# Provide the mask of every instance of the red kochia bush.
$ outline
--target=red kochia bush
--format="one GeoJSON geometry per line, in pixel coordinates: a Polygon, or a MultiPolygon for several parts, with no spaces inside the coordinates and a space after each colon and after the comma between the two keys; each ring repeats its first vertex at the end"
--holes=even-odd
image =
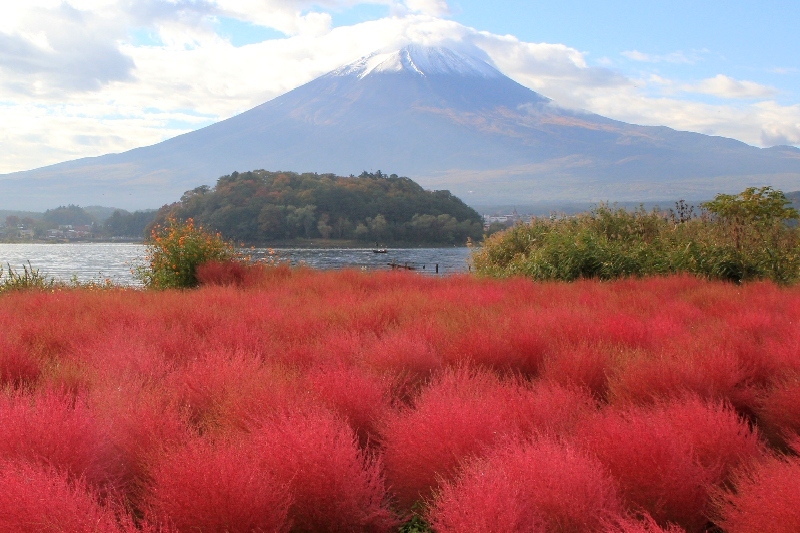
{"type": "Polygon", "coordinates": [[[597,398],[605,398],[608,384],[608,375],[612,366],[612,360],[614,348],[606,345],[583,342],[563,345],[553,349],[544,359],[540,376],[545,379],[568,386],[578,386],[586,388],[597,398]]]}
{"type": "Polygon", "coordinates": [[[800,458],[779,458],[775,457],[766,460],[750,468],[743,469],[735,476],[733,492],[723,494],[718,500],[718,523],[726,533],[759,533],[765,531],[772,533],[795,533],[800,530],[800,458]]]}
{"type": "Polygon", "coordinates": [[[121,486],[126,503],[135,507],[140,507],[141,489],[149,478],[149,470],[156,458],[162,454],[175,448],[184,445],[191,434],[188,425],[178,409],[155,391],[140,383],[118,382],[115,386],[111,385],[92,391],[91,404],[95,413],[108,426],[114,429],[110,434],[116,454],[116,461],[121,467],[121,486]]]}
{"type": "Polygon", "coordinates": [[[22,533],[109,533],[122,531],[115,519],[115,513],[99,504],[97,494],[81,480],[70,480],[68,475],[47,467],[42,467],[19,461],[2,461],[0,465],[0,531],[22,533]]]}
{"type": "Polygon", "coordinates": [[[623,518],[607,525],[605,533],[685,533],[684,529],[674,524],[669,524],[662,528],[649,515],[645,514],[640,520],[636,520],[628,518],[623,518]]]}
{"type": "Polygon", "coordinates": [[[747,374],[736,355],[727,351],[703,346],[697,347],[694,354],[686,345],[680,344],[655,357],[645,354],[634,357],[619,366],[609,383],[610,402],[617,404],[648,404],[671,398],[694,394],[710,399],[724,399],[738,403],[744,392],[740,386],[747,380],[747,374]]]}
{"type": "Polygon", "coordinates": [[[611,409],[593,419],[581,430],[584,444],[605,464],[620,484],[622,495],[632,511],[645,510],[663,527],[670,522],[678,524],[690,531],[699,531],[708,520],[709,489],[724,482],[733,468],[758,456],[762,451],[760,441],[730,407],[717,403],[707,403],[695,396],[681,400],[661,403],[649,408],[611,409]]]}
{"type": "Polygon", "coordinates": [[[265,281],[267,267],[262,264],[249,264],[242,261],[233,260],[231,261],[208,261],[197,266],[195,275],[200,285],[232,286],[246,288],[254,287],[265,281]]]}
{"type": "Polygon", "coordinates": [[[645,415],[637,413],[605,413],[587,428],[587,448],[594,452],[620,483],[621,493],[631,509],[644,508],[662,525],[668,522],[676,522],[694,531],[703,526],[706,507],[706,485],[710,483],[712,476],[694,460],[690,443],[682,439],[680,434],[663,421],[656,421],[645,415]]]}
{"type": "Polygon", "coordinates": [[[201,432],[223,433],[245,429],[252,418],[274,412],[281,412],[289,407],[308,401],[307,394],[302,395],[298,393],[294,375],[282,366],[266,363],[259,358],[248,354],[232,353],[214,347],[188,364],[175,370],[165,380],[167,393],[172,396],[173,400],[188,417],[188,421],[201,432]]]}
{"type": "Polygon", "coordinates": [[[281,268],[267,269],[257,284],[245,287],[207,286],[195,291],[74,290],[0,295],[0,460],[19,461],[64,476],[71,488],[82,482],[105,501],[117,501],[163,525],[166,513],[148,505],[153,477],[200,435],[211,443],[208,469],[231,447],[272,477],[292,502],[286,516],[298,530],[386,529],[391,520],[385,498],[403,514],[419,499],[430,502],[440,482],[455,484],[462,469],[514,441],[559,437],[600,462],[615,479],[632,528],[656,530],[644,517],[648,508],[662,529],[672,520],[696,530],[707,526],[709,484],[719,490],[734,486],[731,473],[761,454],[761,433],[785,453],[800,425],[797,418],[800,333],[800,288],[710,283],[690,278],[645,279],[611,283],[537,284],[522,280],[498,281],[465,277],[432,278],[406,273],[319,272],[281,268]],[[372,453],[386,466],[386,489],[372,453]],[[457,370],[467,360],[483,370],[457,370]],[[758,428],[752,432],[729,405],[758,428]],[[352,430],[371,445],[358,447],[352,430]]]}
{"type": "MultiPolygon", "coordinates": [[[[423,325],[387,332],[373,342],[365,351],[366,365],[380,373],[401,377],[413,384],[428,379],[434,371],[441,369],[443,361],[434,346],[419,332],[423,325]]],[[[430,325],[427,330],[433,329],[430,325]]]]}
{"type": "Polygon", "coordinates": [[[692,445],[693,453],[698,463],[709,472],[713,484],[718,485],[728,481],[732,471],[739,467],[761,457],[765,449],[757,431],[752,429],[746,421],[740,418],[736,412],[730,405],[717,401],[707,401],[695,396],[689,396],[680,400],[658,404],[653,412],[653,417],[665,420],[688,442],[692,445]]]}
{"type": "Polygon", "coordinates": [[[31,397],[20,393],[9,395],[0,395],[0,459],[20,459],[53,467],[67,472],[74,477],[83,477],[95,487],[116,488],[122,473],[121,466],[115,459],[115,453],[107,430],[79,397],[75,399],[52,390],[31,397]]]}
{"type": "Polygon", "coordinates": [[[772,442],[776,444],[783,444],[794,435],[800,433],[800,375],[792,378],[787,378],[778,382],[761,398],[757,412],[760,425],[772,442]]]}
{"type": "Polygon", "coordinates": [[[201,531],[211,533],[245,533],[253,531],[276,532],[288,530],[287,516],[290,497],[287,489],[277,479],[274,473],[262,468],[252,444],[227,442],[215,443],[197,437],[187,446],[161,458],[150,471],[152,479],[147,491],[147,518],[156,525],[173,527],[179,532],[201,531]]]}
{"type": "Polygon", "coordinates": [[[413,406],[388,417],[382,432],[382,446],[388,481],[394,494],[405,508],[410,508],[416,500],[429,497],[440,479],[453,479],[461,461],[481,454],[504,437],[522,437],[536,432],[567,433],[577,421],[592,411],[591,399],[587,395],[552,384],[540,383],[530,386],[515,380],[503,381],[490,371],[461,369],[446,372],[419,395],[413,406]]]}
{"type": "Polygon", "coordinates": [[[315,396],[316,401],[343,416],[357,434],[360,444],[365,445],[376,439],[376,424],[390,408],[390,383],[388,379],[383,379],[369,374],[358,368],[339,365],[324,365],[311,369],[305,376],[305,385],[315,396]]]}
{"type": "Polygon", "coordinates": [[[385,532],[397,526],[397,521],[387,507],[386,492],[379,462],[360,450],[354,435],[347,423],[323,411],[282,416],[264,421],[260,427],[254,429],[254,441],[259,467],[275,473],[277,481],[287,486],[292,501],[289,510],[289,518],[294,532],[385,532]]]}
{"type": "Polygon", "coordinates": [[[538,439],[528,443],[509,443],[487,458],[469,463],[457,481],[445,483],[440,493],[436,497],[428,516],[433,528],[440,533],[481,533],[489,531],[506,533],[541,532],[587,533],[602,531],[604,523],[622,514],[622,506],[618,498],[614,481],[597,460],[560,442],[548,439],[538,439]]]}
{"type": "Polygon", "coordinates": [[[0,388],[7,386],[18,387],[25,384],[30,384],[36,381],[39,377],[41,373],[41,362],[35,358],[26,347],[20,345],[9,341],[5,339],[0,339],[0,388]]]}

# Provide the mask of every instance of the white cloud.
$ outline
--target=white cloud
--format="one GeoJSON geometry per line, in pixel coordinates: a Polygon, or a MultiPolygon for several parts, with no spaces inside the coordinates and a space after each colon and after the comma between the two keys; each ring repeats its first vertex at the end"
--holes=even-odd
{"type": "Polygon", "coordinates": [[[792,67],[775,67],[769,68],[766,71],[774,74],[785,75],[797,73],[799,69],[792,67]]]}
{"type": "Polygon", "coordinates": [[[789,106],[781,106],[773,102],[761,102],[754,106],[761,125],[761,144],[765,146],[784,145],[800,145],[800,104],[789,106]]]}
{"type": "MultiPolygon", "coordinates": [[[[10,6],[0,19],[0,172],[23,170],[70,159],[115,152],[153,143],[249,109],[376,49],[413,42],[447,45],[479,54],[512,78],[565,106],[584,109],[631,123],[659,125],[734,137],[753,144],[800,144],[800,106],[782,106],[773,101],[774,89],[722,75],[692,84],[655,75],[633,80],[610,68],[589,65],[584,54],[564,44],[532,43],[469,28],[443,17],[450,6],[442,0],[375,0],[370,3],[388,6],[395,15],[347,27],[331,28],[331,12],[358,5],[362,0],[68,0],[31,0],[10,6]],[[232,17],[283,31],[288,37],[237,47],[215,33],[216,17],[232,17]],[[160,44],[138,45],[130,35],[142,29],[159,34],[160,44]],[[718,106],[691,100],[695,92],[729,98],[733,102],[718,106]],[[752,98],[767,99],[756,103],[746,101],[752,98]]],[[[668,59],[644,55],[654,62],[668,59]]]]}
{"type": "Polygon", "coordinates": [[[612,69],[588,66],[582,53],[573,48],[561,44],[533,43],[522,42],[511,36],[499,36],[483,32],[475,32],[471,37],[475,44],[487,52],[497,67],[508,76],[565,106],[579,108],[585,108],[586,94],[604,88],[615,87],[624,87],[632,83],[612,69]]]}
{"type": "Polygon", "coordinates": [[[307,34],[314,35],[320,35],[329,31],[331,26],[331,17],[328,13],[316,11],[304,12],[311,7],[311,2],[299,1],[278,1],[266,2],[262,0],[217,0],[216,5],[218,14],[245,20],[254,24],[275,29],[289,35],[307,34]]]}
{"type": "Polygon", "coordinates": [[[683,90],[690,92],[695,92],[723,98],[765,99],[774,96],[778,91],[774,88],[759,84],[755,82],[743,80],[737,80],[727,76],[720,74],[714,77],[706,79],[696,84],[683,86],[683,90]]]}
{"type": "Polygon", "coordinates": [[[34,5],[26,11],[16,9],[0,30],[0,89],[9,92],[42,96],[54,93],[61,96],[64,92],[96,90],[113,80],[130,80],[134,67],[133,61],[119,51],[115,41],[124,32],[124,26],[105,20],[101,13],[81,11],[65,3],[49,8],[34,5]]]}
{"type": "Polygon", "coordinates": [[[404,4],[410,11],[417,13],[434,16],[445,16],[450,14],[450,9],[446,1],[442,0],[405,0],[404,4]]]}
{"type": "Polygon", "coordinates": [[[597,91],[587,96],[585,107],[596,113],[630,123],[655,126],[664,125],[677,129],[734,138],[755,146],[771,146],[779,144],[800,145],[800,105],[781,105],[773,101],[754,103],[733,102],[721,105],[687,100],[666,96],[648,96],[637,87],[630,86],[622,88],[609,88],[597,91]]]}
{"type": "Polygon", "coordinates": [[[192,125],[208,121],[194,115],[178,113],[148,113],[140,108],[98,103],[88,103],[77,106],[73,105],[47,106],[26,103],[14,105],[0,105],[0,124],[11,124],[14,128],[0,128],[0,168],[10,171],[40,167],[46,164],[88,156],[119,152],[136,147],[153,144],[196,128],[192,125]],[[184,127],[173,126],[174,122],[181,123],[184,127]]]}
{"type": "MultiPolygon", "coordinates": [[[[635,50],[621,52],[623,56],[631,60],[640,62],[653,63],[693,64],[701,61],[701,55],[695,51],[688,53],[682,51],[678,51],[661,55],[645,53],[635,50]]],[[[700,51],[705,53],[706,51],[700,51]]]]}

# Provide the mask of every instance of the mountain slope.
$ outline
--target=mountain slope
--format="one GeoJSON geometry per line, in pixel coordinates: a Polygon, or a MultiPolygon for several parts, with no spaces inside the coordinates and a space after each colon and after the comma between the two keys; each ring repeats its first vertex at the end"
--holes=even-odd
{"type": "Polygon", "coordinates": [[[375,53],[336,70],[238,116],[158,144],[122,153],[78,160],[39,169],[0,176],[0,183],[5,193],[0,203],[32,209],[61,203],[97,203],[131,208],[148,207],[178,199],[181,193],[236,170],[266,169],[357,174],[364,170],[382,170],[406,175],[428,188],[448,188],[471,204],[550,201],[639,200],[710,197],[716,192],[738,190],[747,185],[769,184],[789,190],[800,186],[800,151],[791,147],[760,149],[734,140],[672,130],[668,128],[636,126],[591,114],[565,110],[507,77],[482,60],[453,50],[412,45],[397,51],[375,53]]]}

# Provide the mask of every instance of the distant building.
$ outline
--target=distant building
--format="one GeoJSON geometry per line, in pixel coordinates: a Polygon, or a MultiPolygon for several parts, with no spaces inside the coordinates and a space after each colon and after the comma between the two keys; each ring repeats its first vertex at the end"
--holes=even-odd
{"type": "Polygon", "coordinates": [[[514,209],[511,213],[505,214],[488,215],[486,214],[483,215],[484,227],[487,228],[492,224],[498,223],[508,226],[512,226],[518,223],[530,223],[534,215],[526,214],[520,215],[514,209]]]}
{"type": "Polygon", "coordinates": [[[47,231],[46,235],[47,239],[70,239],[68,240],[91,238],[93,235],[93,229],[91,225],[83,225],[79,226],[67,225],[60,225],[58,229],[52,229],[47,231]]]}

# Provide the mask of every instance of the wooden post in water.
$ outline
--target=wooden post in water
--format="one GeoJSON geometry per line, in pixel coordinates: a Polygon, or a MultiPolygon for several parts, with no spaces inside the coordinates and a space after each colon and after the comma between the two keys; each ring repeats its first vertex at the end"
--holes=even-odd
{"type": "Polygon", "coordinates": [[[435,273],[438,274],[439,272],[439,266],[438,262],[435,266],[435,273]]]}

